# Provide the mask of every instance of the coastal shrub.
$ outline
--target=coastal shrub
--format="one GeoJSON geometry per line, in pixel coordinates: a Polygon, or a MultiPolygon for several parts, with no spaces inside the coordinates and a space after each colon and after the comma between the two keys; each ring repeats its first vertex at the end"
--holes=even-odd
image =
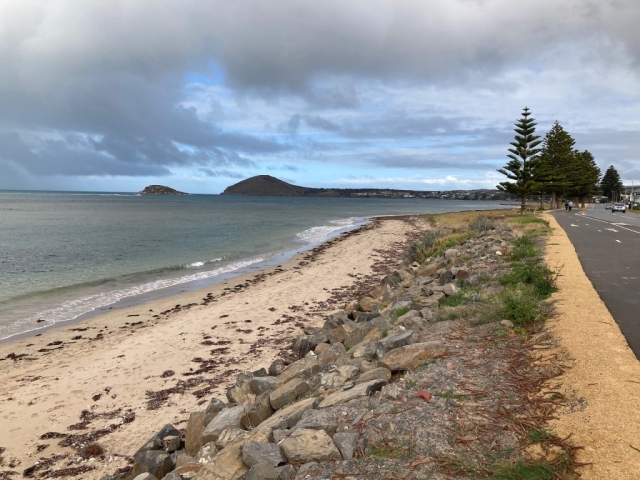
{"type": "Polygon", "coordinates": [[[408,251],[408,263],[417,262],[423,264],[429,256],[429,252],[433,249],[434,245],[438,238],[443,236],[447,233],[440,229],[433,229],[425,232],[425,233],[419,241],[412,244],[408,251]]]}
{"type": "Polygon", "coordinates": [[[534,237],[530,235],[525,235],[518,238],[513,241],[513,249],[510,255],[510,259],[513,261],[517,261],[538,256],[540,253],[536,245],[534,237]]]}
{"type": "Polygon", "coordinates": [[[478,233],[483,233],[496,228],[497,224],[494,220],[487,217],[483,215],[479,215],[470,225],[470,229],[478,233]]]}
{"type": "Polygon", "coordinates": [[[549,225],[548,221],[538,217],[521,217],[519,218],[515,218],[511,220],[512,223],[521,224],[544,224],[549,227],[549,225]]]}
{"type": "Polygon", "coordinates": [[[503,286],[514,286],[520,283],[532,286],[536,294],[541,298],[548,298],[553,292],[557,291],[556,284],[556,274],[545,266],[539,262],[514,262],[513,269],[510,273],[503,275],[499,280],[503,286]]]}
{"type": "Polygon", "coordinates": [[[502,312],[502,318],[510,320],[517,326],[523,327],[530,325],[543,318],[540,299],[536,294],[532,286],[522,284],[517,287],[508,287],[499,295],[503,305],[502,312]]]}

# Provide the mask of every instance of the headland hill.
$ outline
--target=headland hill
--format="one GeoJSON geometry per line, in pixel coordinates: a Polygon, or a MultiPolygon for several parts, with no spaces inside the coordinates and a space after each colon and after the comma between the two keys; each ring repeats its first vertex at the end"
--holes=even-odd
{"type": "Polygon", "coordinates": [[[182,192],[166,186],[160,185],[151,185],[146,187],[141,191],[137,193],[144,195],[150,194],[155,195],[188,195],[188,193],[182,192]]]}
{"type": "Polygon", "coordinates": [[[220,195],[270,196],[291,197],[372,198],[405,199],[410,198],[427,199],[472,200],[514,200],[513,196],[507,193],[490,189],[438,191],[427,191],[369,188],[361,189],[335,188],[315,188],[299,186],[288,183],[269,175],[259,175],[248,178],[226,188],[220,195]]]}

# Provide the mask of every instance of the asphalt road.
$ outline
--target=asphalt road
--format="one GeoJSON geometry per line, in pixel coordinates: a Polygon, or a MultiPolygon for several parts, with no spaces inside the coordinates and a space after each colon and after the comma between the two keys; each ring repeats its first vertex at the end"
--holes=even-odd
{"type": "Polygon", "coordinates": [[[604,206],[595,204],[582,211],[574,209],[571,213],[561,210],[552,213],[568,235],[575,248],[585,272],[617,323],[636,357],[640,358],[640,216],[632,213],[613,212],[606,210],[604,206]]]}

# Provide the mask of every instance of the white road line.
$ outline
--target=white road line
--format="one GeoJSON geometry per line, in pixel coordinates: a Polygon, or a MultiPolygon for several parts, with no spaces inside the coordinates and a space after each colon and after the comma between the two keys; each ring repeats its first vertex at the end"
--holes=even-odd
{"type": "Polygon", "coordinates": [[[606,228],[606,230],[611,231],[615,233],[618,233],[618,230],[611,228],[606,228]]]}
{"type": "Polygon", "coordinates": [[[577,227],[579,226],[575,224],[571,224],[571,227],[577,227]]]}
{"type": "Polygon", "coordinates": [[[616,242],[621,243],[621,241],[616,239],[616,242]]]}
{"type": "MultiPolygon", "coordinates": [[[[601,223],[612,224],[612,222],[608,222],[604,220],[599,219],[594,217],[587,217],[590,218],[593,220],[601,222],[601,223]]],[[[623,227],[618,227],[627,230],[634,233],[640,234],[640,232],[629,228],[623,227]]]]}

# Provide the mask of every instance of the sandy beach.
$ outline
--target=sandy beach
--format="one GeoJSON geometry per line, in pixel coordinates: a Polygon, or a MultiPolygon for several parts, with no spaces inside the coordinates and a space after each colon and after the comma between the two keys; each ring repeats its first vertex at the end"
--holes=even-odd
{"type": "Polygon", "coordinates": [[[404,250],[402,246],[417,228],[412,217],[397,217],[377,220],[357,231],[344,234],[279,266],[226,282],[204,290],[180,295],[133,307],[114,310],[83,323],[54,328],[40,335],[0,344],[0,399],[1,419],[5,435],[0,444],[3,449],[0,471],[22,472],[40,461],[51,461],[53,469],[76,468],[83,464],[82,447],[96,442],[104,451],[105,459],[95,470],[84,474],[82,478],[98,478],[125,465],[127,460],[154,432],[168,422],[183,428],[189,413],[213,396],[225,399],[225,389],[238,373],[265,367],[279,355],[286,355],[292,339],[305,327],[319,324],[327,313],[343,306],[346,299],[362,294],[372,282],[398,263],[404,250]],[[60,446],[61,437],[55,434],[71,434],[66,443],[70,446],[60,446]]]}

